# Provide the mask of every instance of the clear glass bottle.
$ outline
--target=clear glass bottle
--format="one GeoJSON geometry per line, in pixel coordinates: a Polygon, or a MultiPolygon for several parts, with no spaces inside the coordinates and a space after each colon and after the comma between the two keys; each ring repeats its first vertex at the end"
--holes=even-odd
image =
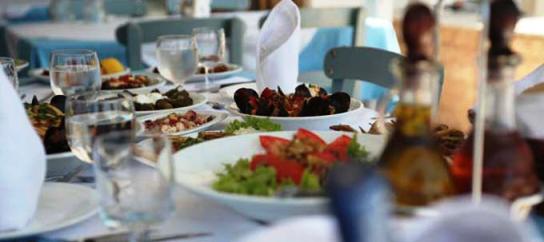
{"type": "Polygon", "coordinates": [[[439,66],[431,61],[424,60],[415,62],[401,62],[393,63],[393,69],[399,81],[399,102],[394,112],[396,123],[395,127],[381,157],[379,164],[383,173],[390,183],[397,205],[402,207],[425,206],[432,202],[455,193],[454,183],[450,174],[448,164],[442,155],[432,135],[431,121],[433,101],[438,81],[439,66]]]}
{"type": "MultiPolygon", "coordinates": [[[[530,149],[526,142],[517,130],[515,111],[515,94],[513,84],[515,71],[520,59],[516,54],[495,56],[489,57],[488,84],[486,96],[486,104],[483,161],[483,175],[482,192],[500,196],[510,201],[526,196],[539,192],[539,181],[534,170],[533,157],[530,149]]],[[[469,193],[471,189],[473,161],[472,163],[474,140],[472,131],[464,146],[454,157],[451,170],[460,193],[469,193]]]]}

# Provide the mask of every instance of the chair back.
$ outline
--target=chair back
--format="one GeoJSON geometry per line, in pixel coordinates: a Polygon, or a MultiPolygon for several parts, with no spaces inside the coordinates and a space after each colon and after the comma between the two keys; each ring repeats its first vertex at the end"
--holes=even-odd
{"type": "Polygon", "coordinates": [[[212,0],[211,5],[212,10],[225,11],[237,11],[248,10],[251,6],[251,1],[249,0],[212,0]]]}
{"type": "Polygon", "coordinates": [[[204,18],[200,19],[188,18],[180,19],[168,19],[140,22],[131,22],[119,27],[116,31],[117,41],[126,47],[126,53],[129,67],[134,70],[138,70],[142,68],[141,52],[142,44],[156,41],[159,36],[171,34],[192,34],[193,29],[201,27],[217,28],[224,28],[227,41],[227,45],[229,49],[230,63],[242,64],[243,37],[245,30],[245,26],[241,20],[237,18],[204,18]]]}
{"type": "MultiPolygon", "coordinates": [[[[362,46],[364,42],[364,30],[366,14],[365,9],[361,7],[359,8],[300,8],[301,20],[301,28],[328,28],[351,27],[353,28],[353,40],[352,44],[355,46],[362,46]]],[[[267,16],[260,18],[259,25],[261,28],[266,20],[267,16]]]]}
{"type": "MultiPolygon", "coordinates": [[[[346,82],[346,80],[360,80],[372,83],[388,89],[391,89],[395,84],[395,77],[391,71],[391,65],[392,61],[400,58],[404,59],[405,57],[399,54],[385,50],[367,47],[339,47],[330,50],[325,57],[324,66],[324,71],[326,76],[332,80],[332,91],[346,91],[349,93],[354,90],[354,82],[346,82]]],[[[439,90],[441,93],[444,75],[442,67],[439,74],[439,90]]]]}

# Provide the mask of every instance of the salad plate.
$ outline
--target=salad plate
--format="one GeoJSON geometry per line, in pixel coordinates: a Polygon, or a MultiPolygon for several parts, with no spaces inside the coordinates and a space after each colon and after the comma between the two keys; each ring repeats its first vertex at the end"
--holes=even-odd
{"type": "MultiPolygon", "coordinates": [[[[218,174],[224,171],[226,164],[234,165],[241,159],[249,158],[264,151],[260,143],[260,136],[267,135],[286,139],[290,139],[297,133],[293,131],[279,131],[281,132],[258,133],[234,136],[209,141],[188,147],[177,152],[174,156],[176,181],[181,185],[196,194],[221,204],[225,205],[242,214],[252,218],[267,221],[274,221],[285,218],[299,215],[318,214],[326,212],[327,200],[322,197],[289,197],[285,198],[274,196],[257,196],[220,192],[214,188],[214,184],[219,178],[218,174]]],[[[363,146],[371,157],[375,157],[380,154],[385,144],[385,136],[378,135],[356,134],[357,143],[363,146]]],[[[314,132],[327,143],[332,142],[343,135],[352,137],[353,133],[331,131],[314,132]]]]}
{"type": "Polygon", "coordinates": [[[78,223],[95,215],[98,211],[99,197],[97,193],[94,189],[80,185],[64,183],[44,183],[39,198],[37,209],[33,218],[27,226],[19,230],[0,232],[0,240],[4,240],[44,233],[56,230],[78,223]]]}

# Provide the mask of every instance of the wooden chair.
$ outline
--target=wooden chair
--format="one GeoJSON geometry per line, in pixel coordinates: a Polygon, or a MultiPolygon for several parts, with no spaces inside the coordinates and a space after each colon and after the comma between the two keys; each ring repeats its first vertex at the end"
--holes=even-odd
{"type": "MultiPolygon", "coordinates": [[[[328,28],[351,27],[353,28],[353,46],[362,46],[364,42],[364,30],[366,14],[364,8],[300,8],[301,20],[301,28],[328,28]]],[[[262,27],[267,17],[266,15],[259,20],[259,26],[262,27]]]]}
{"type": "MultiPolygon", "coordinates": [[[[360,80],[372,83],[391,90],[395,83],[395,77],[390,69],[392,61],[396,59],[405,57],[399,54],[381,49],[365,47],[338,47],[330,50],[325,57],[324,66],[325,75],[332,80],[332,91],[345,91],[353,95],[355,83],[352,81],[348,82],[347,80],[360,80]]],[[[439,93],[442,89],[444,75],[442,67],[439,74],[439,93]]]]}
{"type": "Polygon", "coordinates": [[[119,27],[116,31],[117,41],[126,47],[126,53],[129,67],[134,70],[138,70],[142,68],[141,51],[141,45],[144,43],[155,42],[159,36],[170,34],[192,34],[192,30],[199,27],[224,28],[227,41],[227,45],[229,49],[230,62],[242,65],[243,38],[245,30],[245,26],[241,20],[236,18],[207,18],[197,19],[183,18],[181,19],[168,19],[140,22],[131,22],[119,27]]]}

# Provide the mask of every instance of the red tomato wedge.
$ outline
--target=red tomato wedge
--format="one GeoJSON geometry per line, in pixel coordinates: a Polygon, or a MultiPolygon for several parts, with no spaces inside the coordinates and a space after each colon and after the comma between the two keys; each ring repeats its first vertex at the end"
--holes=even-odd
{"type": "Polygon", "coordinates": [[[268,153],[276,155],[281,155],[284,149],[291,141],[287,139],[283,138],[265,135],[263,135],[259,137],[259,138],[261,146],[266,150],[266,153],[268,153]]]}
{"type": "Polygon", "coordinates": [[[326,145],[326,142],[322,139],[316,134],[308,130],[304,129],[300,128],[302,129],[298,129],[297,133],[295,135],[295,139],[299,139],[301,140],[305,139],[309,140],[314,143],[322,145],[326,145]]]}
{"type": "Polygon", "coordinates": [[[348,159],[348,152],[347,152],[350,141],[351,142],[352,138],[346,135],[342,135],[335,140],[331,143],[326,146],[325,151],[329,152],[333,154],[337,157],[338,160],[345,161],[348,159]]]}
{"type": "Polygon", "coordinates": [[[273,167],[276,171],[276,179],[279,181],[290,179],[296,184],[299,185],[302,178],[304,167],[296,161],[290,160],[282,159],[272,154],[264,154],[262,155],[257,155],[253,156],[250,165],[250,169],[254,170],[259,166],[268,166],[273,167]]]}

